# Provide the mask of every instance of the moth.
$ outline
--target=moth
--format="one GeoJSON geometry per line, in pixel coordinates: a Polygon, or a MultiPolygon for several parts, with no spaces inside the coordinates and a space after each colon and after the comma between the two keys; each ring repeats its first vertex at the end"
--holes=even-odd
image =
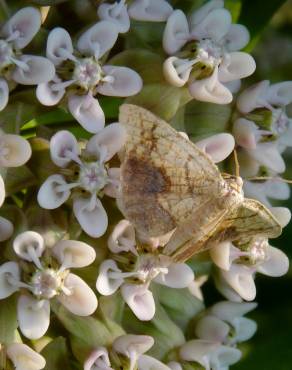
{"type": "Polygon", "coordinates": [[[121,170],[121,194],[118,200],[119,207],[126,218],[133,223],[139,235],[146,239],[163,235],[175,229],[169,241],[164,248],[163,253],[177,262],[185,261],[197,253],[212,247],[213,243],[221,242],[225,240],[247,242],[253,238],[262,236],[272,238],[278,237],[282,233],[281,225],[266,207],[258,201],[244,198],[242,188],[243,182],[240,177],[220,173],[218,167],[212,162],[211,158],[190,141],[185,138],[164,121],[145,109],[134,105],[125,104],[120,107],[119,121],[127,129],[127,139],[122,157],[121,170]]]}

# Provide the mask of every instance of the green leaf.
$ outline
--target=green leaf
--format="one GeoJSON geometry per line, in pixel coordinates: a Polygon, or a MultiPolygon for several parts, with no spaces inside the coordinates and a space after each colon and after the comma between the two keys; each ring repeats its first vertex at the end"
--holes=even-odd
{"type": "Polygon", "coordinates": [[[162,51],[162,45],[161,40],[162,40],[165,23],[163,22],[147,22],[131,20],[131,29],[127,35],[126,42],[126,49],[141,48],[151,49],[156,52],[160,50],[162,51]]]}
{"type": "Polygon", "coordinates": [[[71,369],[69,361],[69,350],[67,347],[65,338],[61,337],[58,337],[52,341],[47,345],[45,347],[42,351],[41,354],[46,360],[46,365],[44,369],[47,370],[57,370],[55,369],[69,370],[71,369]]]}
{"type": "Polygon", "coordinates": [[[10,297],[6,298],[4,302],[3,300],[0,305],[0,342],[3,344],[13,343],[14,339],[16,330],[18,326],[17,315],[17,299],[19,295],[15,294],[10,297]]]}

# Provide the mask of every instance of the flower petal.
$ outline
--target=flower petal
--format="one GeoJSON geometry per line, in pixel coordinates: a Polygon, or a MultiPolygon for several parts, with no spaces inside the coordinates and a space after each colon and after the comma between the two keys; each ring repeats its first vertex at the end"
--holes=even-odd
{"type": "Polygon", "coordinates": [[[222,346],[222,345],[210,354],[210,360],[211,368],[218,367],[218,364],[219,365],[221,369],[225,369],[232,365],[240,360],[241,356],[241,351],[236,348],[229,347],[227,346],[222,346]]]}
{"type": "Polygon", "coordinates": [[[143,82],[141,78],[138,73],[131,69],[126,67],[122,67],[107,65],[103,66],[103,70],[105,74],[109,81],[104,81],[97,86],[97,91],[101,94],[108,96],[113,96],[126,97],[130,96],[135,95],[142,89],[143,82]]]}
{"type": "Polygon", "coordinates": [[[28,141],[18,135],[10,134],[4,134],[0,136],[0,146],[6,149],[7,153],[0,156],[0,166],[5,167],[16,167],[21,166],[28,161],[32,153],[30,145],[28,141]]]}
{"type": "Polygon", "coordinates": [[[195,332],[196,336],[201,339],[217,342],[223,343],[226,339],[227,338],[230,331],[230,326],[223,321],[216,317],[211,315],[208,315],[203,317],[196,323],[195,332]]]}
{"type": "Polygon", "coordinates": [[[125,334],[127,335],[122,335],[115,339],[113,343],[113,347],[115,351],[129,357],[134,351],[136,355],[138,355],[142,354],[148,351],[154,344],[154,340],[151,336],[145,335],[141,335],[125,334]]]}
{"type": "Polygon", "coordinates": [[[46,365],[46,361],[43,356],[38,353],[25,344],[21,343],[12,343],[7,346],[7,355],[17,370],[39,370],[43,369],[46,365]]]}
{"type": "Polygon", "coordinates": [[[261,264],[257,267],[257,271],[266,275],[274,277],[278,277],[283,275],[286,274],[289,268],[289,260],[285,253],[283,252],[279,249],[272,246],[269,246],[267,250],[267,260],[261,264]]]}
{"type": "Polygon", "coordinates": [[[281,106],[285,106],[291,103],[292,101],[292,81],[285,81],[279,83],[273,84],[270,86],[267,92],[267,100],[273,105],[281,106]]]}
{"type": "Polygon", "coordinates": [[[209,253],[212,260],[217,266],[224,270],[228,271],[230,267],[231,263],[230,258],[230,250],[232,245],[230,241],[226,241],[219,243],[210,249],[209,253]]]}
{"type": "Polygon", "coordinates": [[[240,118],[236,119],[233,125],[233,134],[237,144],[246,149],[255,149],[257,145],[257,134],[258,128],[255,124],[255,123],[251,121],[244,118],[240,118]]]}
{"type": "Polygon", "coordinates": [[[60,27],[57,27],[50,31],[48,36],[46,52],[46,56],[53,62],[55,66],[60,65],[63,61],[67,60],[69,56],[73,54],[74,50],[71,38],[69,33],[65,29],[60,27]]]}
{"type": "Polygon", "coordinates": [[[110,259],[102,262],[99,268],[99,274],[96,283],[96,288],[99,293],[106,296],[114,294],[124,282],[124,280],[122,277],[122,272],[118,267],[115,261],[110,259]],[[119,273],[121,273],[121,277],[119,277],[119,273]],[[116,273],[115,276],[113,276],[113,273],[116,273]]]}
{"type": "Polygon", "coordinates": [[[7,83],[5,79],[1,78],[0,79],[0,111],[1,111],[7,106],[9,98],[9,88],[7,83]]]}
{"type": "Polygon", "coordinates": [[[131,18],[137,20],[142,21],[146,21],[161,22],[166,21],[173,11],[172,6],[165,0],[136,0],[129,5],[128,12],[131,18]]]}
{"type": "Polygon", "coordinates": [[[138,359],[138,369],[141,370],[170,370],[170,368],[164,364],[153,357],[146,355],[140,355],[138,359]]]}
{"type": "Polygon", "coordinates": [[[234,320],[235,334],[235,339],[237,343],[243,342],[248,340],[253,337],[257,329],[257,325],[255,321],[252,320],[244,317],[237,318],[239,319],[234,320]]]}
{"type": "Polygon", "coordinates": [[[2,32],[7,38],[12,37],[14,45],[18,49],[22,49],[27,46],[40,29],[41,25],[41,14],[36,8],[32,7],[26,7],[21,9],[12,16],[3,27],[2,32]],[[16,32],[19,32],[18,37],[13,37],[16,32]]]}
{"type": "Polygon", "coordinates": [[[49,301],[45,300],[40,301],[25,295],[21,295],[18,300],[17,309],[18,318],[19,326],[20,330],[24,336],[30,339],[38,339],[42,337],[46,332],[49,326],[50,320],[50,305],[49,301]]]}
{"type": "Polygon", "coordinates": [[[257,303],[255,302],[237,302],[223,301],[217,303],[211,307],[210,312],[211,314],[216,316],[222,320],[223,320],[232,324],[235,318],[239,318],[253,310],[257,307],[257,303]]]}
{"type": "Polygon", "coordinates": [[[277,142],[265,142],[267,143],[262,143],[258,144],[256,149],[247,151],[250,156],[261,164],[269,168],[277,173],[282,173],[284,172],[286,167],[285,162],[281,155],[277,146],[277,142]]]}
{"type": "Polygon", "coordinates": [[[185,85],[189,78],[192,68],[190,65],[188,68],[188,61],[181,59],[178,58],[174,56],[170,56],[172,57],[167,58],[164,63],[163,66],[163,70],[164,76],[168,83],[174,86],[181,87],[185,85]],[[181,68],[182,70],[180,73],[177,68],[181,68]],[[182,68],[185,64],[186,67],[182,69],[182,68]]]}
{"type": "Polygon", "coordinates": [[[235,51],[243,49],[248,43],[250,39],[250,35],[248,30],[244,25],[238,24],[231,24],[231,25],[227,34],[225,37],[225,47],[230,51],[235,51]]]}
{"type": "Polygon", "coordinates": [[[244,78],[253,74],[256,68],[255,62],[252,56],[246,53],[242,52],[233,52],[226,55],[221,63],[219,67],[219,80],[224,83],[235,80],[244,78]]]}
{"type": "Polygon", "coordinates": [[[19,290],[18,286],[13,284],[9,282],[10,278],[16,282],[20,281],[20,270],[19,265],[15,262],[6,262],[0,266],[0,299],[4,299],[8,297],[14,293],[15,292],[19,290]]]}
{"type": "Polygon", "coordinates": [[[166,52],[170,55],[174,54],[181,49],[182,46],[189,40],[190,36],[188,22],[186,17],[184,13],[180,10],[175,10],[169,17],[166,24],[163,36],[163,47],[166,52]]]}
{"type": "Polygon", "coordinates": [[[108,239],[108,247],[112,253],[131,252],[137,256],[136,245],[135,231],[134,227],[128,220],[124,219],[119,222],[115,227],[113,231],[110,235],[108,239]]]}
{"type": "Polygon", "coordinates": [[[217,134],[207,138],[195,143],[197,147],[198,147],[203,151],[210,156],[212,160],[216,163],[220,162],[224,160],[231,154],[234,149],[235,143],[234,137],[230,134],[226,133],[220,133],[222,134],[217,134]]]}
{"type": "Polygon", "coordinates": [[[5,186],[3,178],[0,173],[0,207],[2,206],[5,200],[5,195],[6,197],[5,190],[5,186]]]}
{"type": "Polygon", "coordinates": [[[121,172],[120,168],[109,168],[108,171],[109,183],[104,187],[103,191],[105,195],[115,198],[118,198],[120,195],[120,182],[121,172]]]}
{"type": "Polygon", "coordinates": [[[263,107],[265,103],[265,99],[264,99],[267,89],[268,91],[269,84],[270,84],[268,80],[265,80],[253,85],[246,89],[238,96],[237,101],[237,108],[243,113],[248,113],[257,108],[262,107],[263,107]]]}
{"type": "Polygon", "coordinates": [[[55,90],[52,89],[52,86],[56,83],[53,81],[48,81],[50,82],[40,84],[37,86],[36,93],[37,99],[44,105],[49,106],[57,105],[64,96],[66,92],[65,89],[55,90]]]}
{"type": "Polygon", "coordinates": [[[185,263],[172,263],[168,268],[168,274],[163,274],[161,273],[153,280],[157,283],[173,288],[177,288],[179,289],[188,287],[194,279],[194,274],[192,269],[185,263]]]}
{"type": "Polygon", "coordinates": [[[105,122],[105,118],[104,113],[102,109],[99,104],[98,100],[89,95],[77,96],[79,95],[73,95],[68,98],[68,107],[70,112],[74,117],[80,124],[84,129],[91,133],[96,133],[103,129],[105,122]]]}
{"type": "Polygon", "coordinates": [[[148,289],[148,285],[140,285],[124,284],[121,288],[121,293],[123,298],[128,305],[139,320],[144,321],[149,321],[154,317],[155,313],[155,302],[152,293],[148,289]]]}
{"type": "Polygon", "coordinates": [[[34,255],[38,258],[41,257],[45,249],[45,245],[43,237],[39,233],[32,231],[26,231],[16,236],[13,242],[13,248],[16,254],[21,258],[27,261],[34,262],[34,255]]]}
{"type": "Polygon", "coordinates": [[[104,347],[99,347],[95,350],[94,350],[86,360],[84,364],[84,370],[100,370],[115,370],[110,367],[110,361],[108,353],[108,350],[104,347]]]}
{"type": "Polygon", "coordinates": [[[44,57],[31,55],[23,55],[18,59],[22,62],[25,63],[28,68],[27,70],[17,66],[12,74],[12,79],[16,82],[20,84],[27,85],[34,85],[44,83],[52,80],[55,74],[55,70],[54,66],[51,61],[44,57]]]}
{"type": "Polygon", "coordinates": [[[173,370],[183,370],[182,365],[179,363],[175,361],[172,361],[167,364],[170,369],[173,370]]]}
{"type": "Polygon", "coordinates": [[[91,288],[78,276],[74,274],[69,273],[65,279],[64,283],[65,287],[71,291],[71,294],[67,295],[65,293],[61,293],[58,297],[58,300],[72,313],[79,316],[88,316],[94,313],[97,308],[98,304],[97,298],[91,288]]]}
{"type": "Polygon", "coordinates": [[[205,19],[207,15],[211,13],[213,10],[218,9],[224,8],[224,1],[222,0],[212,0],[210,1],[209,1],[197,10],[191,14],[190,19],[190,23],[192,27],[193,27],[201,22],[205,19]]]}
{"type": "Polygon", "coordinates": [[[65,180],[65,178],[61,175],[50,175],[47,179],[41,186],[38,193],[37,198],[39,204],[42,208],[49,209],[55,209],[59,207],[68,200],[71,194],[69,188],[65,190],[60,191],[58,187],[64,186],[64,187],[68,185],[65,180]]]}
{"type": "Polygon", "coordinates": [[[0,242],[4,241],[10,238],[13,233],[14,227],[13,229],[13,224],[8,220],[0,216],[0,242]]]}
{"type": "Polygon", "coordinates": [[[289,209],[285,207],[273,207],[269,209],[280,224],[283,229],[286,225],[287,226],[291,219],[291,213],[289,209]]]}
{"type": "Polygon", "coordinates": [[[107,214],[100,200],[98,199],[95,200],[94,205],[90,198],[81,197],[74,200],[73,205],[73,210],[74,214],[83,230],[89,235],[94,238],[97,238],[103,235],[106,231],[108,224],[108,219],[107,214]]]}
{"type": "Polygon", "coordinates": [[[67,166],[72,160],[72,158],[80,156],[80,149],[77,141],[74,135],[70,131],[62,130],[53,135],[50,141],[50,153],[52,161],[58,166],[63,168],[67,166]]]}
{"type": "Polygon", "coordinates": [[[91,154],[96,155],[99,159],[101,150],[102,150],[104,158],[102,162],[107,162],[116,154],[121,150],[124,145],[126,141],[127,133],[125,128],[121,124],[117,123],[112,123],[104,128],[104,129],[97,134],[92,137],[88,142],[85,150],[91,154]]]}
{"type": "Polygon", "coordinates": [[[114,23],[106,21],[100,21],[86,31],[86,32],[82,34],[77,43],[77,47],[80,52],[90,56],[95,56],[100,59],[105,53],[113,47],[118,37],[119,31],[118,27],[114,23]]]}
{"type": "Polygon", "coordinates": [[[215,67],[213,73],[210,77],[199,80],[194,81],[189,83],[189,90],[191,95],[196,99],[200,101],[209,102],[219,104],[229,104],[232,100],[233,97],[231,93],[224,85],[219,82],[218,77],[218,67],[215,67]]]}
{"type": "Polygon", "coordinates": [[[129,31],[130,27],[130,20],[128,12],[127,7],[123,1],[117,1],[112,4],[106,3],[102,3],[98,8],[98,15],[100,19],[108,21],[114,23],[120,33],[125,33],[129,31]]]}
{"type": "Polygon", "coordinates": [[[68,268],[79,268],[87,266],[94,262],[96,255],[95,249],[85,243],[81,241],[67,240],[62,240],[57,242],[53,248],[53,253],[54,255],[62,266],[68,268]]]}
{"type": "MultiPolygon", "coordinates": [[[[207,363],[206,362],[206,358],[210,353],[215,351],[220,345],[221,344],[211,341],[196,339],[194,339],[189,341],[182,345],[179,351],[179,354],[181,358],[185,361],[193,361],[197,362],[203,366],[204,367],[209,364],[207,363]]],[[[208,369],[210,368],[209,366],[208,369]]]]}
{"type": "Polygon", "coordinates": [[[232,265],[229,271],[222,270],[221,273],[226,282],[245,300],[250,301],[254,300],[256,295],[256,287],[255,285],[252,271],[247,267],[243,265],[232,265]]]}

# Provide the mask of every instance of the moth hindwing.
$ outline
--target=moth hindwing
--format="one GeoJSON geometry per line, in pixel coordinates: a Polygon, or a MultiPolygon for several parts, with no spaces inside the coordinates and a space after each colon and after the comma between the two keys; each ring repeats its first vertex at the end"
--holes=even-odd
{"type": "MultiPolygon", "coordinates": [[[[187,139],[182,136],[168,124],[143,108],[133,105],[123,104],[120,109],[119,122],[124,125],[127,131],[127,140],[122,157],[121,172],[121,196],[118,202],[121,210],[127,219],[133,223],[139,234],[145,238],[160,236],[176,229],[171,239],[164,250],[165,255],[179,256],[179,250],[189,249],[189,253],[184,252],[181,258],[185,259],[208,245],[208,240],[218,233],[231,215],[236,214],[238,208],[243,202],[241,178],[232,177],[224,180],[217,167],[208,156],[187,139]]],[[[276,227],[276,219],[272,220],[276,227]]]]}

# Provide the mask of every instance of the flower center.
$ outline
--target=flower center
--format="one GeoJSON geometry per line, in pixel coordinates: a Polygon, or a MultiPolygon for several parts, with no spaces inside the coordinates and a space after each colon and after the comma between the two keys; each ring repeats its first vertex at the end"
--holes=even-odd
{"type": "Polygon", "coordinates": [[[39,298],[50,299],[59,294],[61,288],[62,282],[62,278],[59,272],[52,269],[47,269],[43,270],[37,270],[37,271],[32,278],[31,283],[32,288],[34,295],[38,296],[39,298]]]}
{"type": "Polygon", "coordinates": [[[271,126],[272,132],[278,135],[285,133],[288,128],[289,123],[289,119],[284,110],[282,109],[276,109],[273,111],[272,118],[272,124],[271,126]]]}
{"type": "Polygon", "coordinates": [[[98,192],[108,183],[108,175],[104,165],[101,164],[97,162],[92,162],[90,163],[85,163],[80,169],[79,180],[82,187],[83,188],[91,193],[98,192]]]}
{"type": "Polygon", "coordinates": [[[78,85],[87,90],[89,90],[95,88],[99,83],[102,77],[102,69],[100,63],[94,58],[85,58],[80,60],[76,63],[73,75],[73,77],[78,85]]]}
{"type": "Polygon", "coordinates": [[[0,139],[0,161],[2,157],[3,158],[8,159],[8,158],[10,154],[10,150],[9,146],[5,143],[5,141],[0,139]]]}
{"type": "Polygon", "coordinates": [[[151,255],[142,255],[139,264],[137,271],[138,271],[138,277],[141,281],[145,282],[149,282],[159,275],[161,273],[168,273],[166,260],[160,259],[159,256],[155,256],[150,254],[151,255]]]}
{"type": "Polygon", "coordinates": [[[213,41],[209,39],[204,39],[198,43],[197,56],[197,57],[201,62],[214,66],[219,65],[221,62],[223,54],[223,48],[219,45],[213,41]]]}
{"type": "Polygon", "coordinates": [[[12,64],[11,57],[15,56],[11,45],[7,42],[3,40],[0,40],[0,72],[1,72],[7,67],[12,64]]]}
{"type": "Polygon", "coordinates": [[[249,250],[249,253],[251,261],[254,264],[260,263],[266,260],[268,243],[267,239],[263,238],[257,238],[257,239],[253,241],[251,246],[249,250]]]}

